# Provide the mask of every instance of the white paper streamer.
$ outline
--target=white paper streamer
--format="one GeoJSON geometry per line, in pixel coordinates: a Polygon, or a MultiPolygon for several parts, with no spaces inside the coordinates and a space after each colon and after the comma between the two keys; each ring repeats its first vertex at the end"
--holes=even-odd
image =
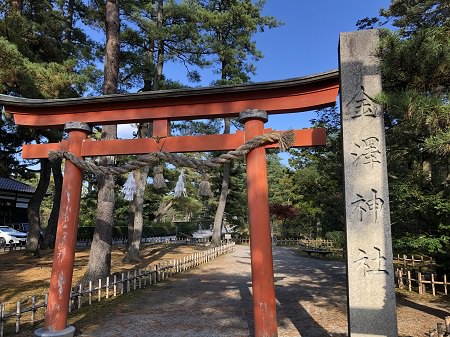
{"type": "Polygon", "coordinates": [[[187,197],[187,193],[185,187],[185,179],[184,170],[182,169],[178,178],[178,181],[177,181],[174,193],[174,197],[178,198],[183,197],[187,197]]]}
{"type": "Polygon", "coordinates": [[[124,199],[128,201],[132,201],[134,199],[134,195],[136,191],[136,185],[133,173],[131,172],[129,172],[128,177],[121,191],[124,195],[124,199]]]}

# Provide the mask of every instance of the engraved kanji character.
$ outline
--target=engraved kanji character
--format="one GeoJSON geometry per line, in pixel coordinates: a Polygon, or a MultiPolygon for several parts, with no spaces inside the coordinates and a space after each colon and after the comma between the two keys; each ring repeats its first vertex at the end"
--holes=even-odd
{"type": "Polygon", "coordinates": [[[358,199],[351,203],[351,205],[355,205],[354,209],[352,213],[353,214],[358,214],[361,222],[363,219],[363,214],[367,212],[367,210],[365,207],[366,204],[367,206],[367,202],[366,200],[362,195],[358,194],[356,194],[359,199],[358,199]]]}
{"type": "Polygon", "coordinates": [[[379,116],[379,107],[370,96],[367,95],[364,90],[364,87],[361,87],[360,91],[357,93],[347,105],[354,104],[353,108],[351,111],[352,115],[351,118],[357,118],[363,116],[367,116],[375,118],[379,116]]]}
{"type": "Polygon", "coordinates": [[[369,258],[366,252],[367,251],[361,250],[363,249],[358,249],[359,251],[358,259],[357,259],[353,261],[355,263],[357,272],[358,271],[362,271],[364,276],[366,276],[366,272],[372,271],[371,270],[371,268],[369,264],[368,263],[369,258]]]}
{"type": "Polygon", "coordinates": [[[355,146],[358,148],[357,153],[353,152],[351,154],[357,157],[356,158],[353,163],[353,165],[358,166],[359,162],[362,162],[362,164],[372,164],[372,168],[374,163],[381,163],[380,158],[381,153],[378,148],[379,143],[379,139],[376,137],[369,137],[365,139],[362,139],[363,147],[355,143],[355,146]]]}
{"type": "Polygon", "coordinates": [[[373,189],[371,189],[373,193],[373,198],[366,201],[366,203],[369,208],[369,210],[373,210],[374,211],[375,219],[375,223],[377,220],[377,214],[379,209],[381,210],[382,206],[383,208],[384,200],[381,198],[377,197],[377,190],[373,189]]]}
{"type": "Polygon", "coordinates": [[[385,266],[386,260],[387,260],[385,256],[381,255],[381,249],[377,247],[374,247],[375,252],[376,250],[376,257],[370,260],[375,261],[377,269],[372,269],[367,271],[370,272],[383,272],[389,275],[389,272],[385,269],[386,267],[385,266]]]}

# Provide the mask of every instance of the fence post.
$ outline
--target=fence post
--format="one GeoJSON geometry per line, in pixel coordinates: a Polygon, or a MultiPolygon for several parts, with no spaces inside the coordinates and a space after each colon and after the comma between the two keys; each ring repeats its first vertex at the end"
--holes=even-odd
{"type": "Polygon", "coordinates": [[[79,289],[78,292],[78,308],[79,310],[82,306],[82,296],[83,294],[82,283],[80,283],[78,289],[79,289]]]}
{"type": "Polygon", "coordinates": [[[2,303],[0,303],[0,336],[3,336],[4,320],[5,310],[4,306],[6,306],[2,303]]]}
{"type": "Polygon", "coordinates": [[[127,274],[126,285],[127,283],[127,292],[130,292],[130,286],[131,288],[130,283],[130,271],[128,271],[127,274]]]}
{"type": "Polygon", "coordinates": [[[113,296],[116,297],[117,295],[117,276],[118,275],[114,274],[113,279],[113,296]]]}
{"type": "Polygon", "coordinates": [[[102,281],[100,278],[98,281],[98,302],[102,301],[101,300],[101,293],[102,285],[102,281]]]}
{"type": "Polygon", "coordinates": [[[447,334],[450,334],[450,316],[446,316],[445,319],[446,330],[447,334]]]}
{"type": "Polygon", "coordinates": [[[73,293],[73,289],[71,288],[70,290],[69,297],[68,312],[70,313],[72,310],[72,301],[73,293]]]}
{"type": "Polygon", "coordinates": [[[412,286],[411,275],[411,271],[409,270],[407,270],[407,274],[408,290],[411,291],[412,291],[412,286]]]}
{"type": "Polygon", "coordinates": [[[32,296],[31,299],[32,303],[31,312],[31,323],[34,323],[36,309],[35,296],[32,296]]]}
{"type": "MultiPolygon", "coordinates": [[[[444,291],[445,295],[449,294],[447,292],[447,277],[445,273],[444,275],[444,282],[443,280],[444,284],[444,291]]],[[[450,333],[450,331],[447,332],[450,333]]]]}
{"type": "Polygon", "coordinates": [[[432,271],[431,275],[431,279],[432,291],[433,296],[437,295],[435,293],[435,285],[434,274],[432,271]]]}
{"type": "Polygon", "coordinates": [[[418,284],[419,294],[423,294],[422,281],[422,276],[421,272],[418,272],[417,277],[418,281],[417,279],[418,284]]]}
{"type": "Polygon", "coordinates": [[[20,329],[20,325],[21,311],[21,303],[22,302],[18,301],[16,303],[16,333],[18,333],[20,329]]]}
{"type": "Polygon", "coordinates": [[[109,276],[107,276],[106,281],[106,298],[109,298],[109,294],[110,280],[109,276]]]}
{"type": "Polygon", "coordinates": [[[444,324],[440,322],[438,323],[437,324],[437,333],[438,337],[444,337],[443,325],[444,324]]]}
{"type": "Polygon", "coordinates": [[[92,280],[90,280],[89,283],[89,305],[93,304],[92,303],[92,280]]]}

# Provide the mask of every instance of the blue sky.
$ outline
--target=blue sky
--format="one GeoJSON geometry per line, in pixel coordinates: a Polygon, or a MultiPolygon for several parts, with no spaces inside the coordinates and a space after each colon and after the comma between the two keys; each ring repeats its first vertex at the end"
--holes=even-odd
{"type": "MultiPolygon", "coordinates": [[[[264,58],[256,63],[257,71],[250,79],[254,82],[270,81],[310,75],[338,68],[338,56],[337,51],[340,32],[356,31],[356,22],[365,17],[377,16],[380,8],[389,6],[390,0],[317,0],[313,1],[303,0],[267,0],[262,14],[273,16],[285,24],[280,27],[260,33],[254,36],[258,49],[262,51],[264,58]]],[[[293,128],[298,129],[308,127],[310,119],[314,117],[314,112],[305,112],[298,114],[270,116],[266,126],[279,130],[293,128]]],[[[167,77],[187,84],[185,67],[181,65],[167,64],[165,70],[167,77]]],[[[201,86],[208,86],[215,78],[210,69],[203,72],[201,86]]]]}

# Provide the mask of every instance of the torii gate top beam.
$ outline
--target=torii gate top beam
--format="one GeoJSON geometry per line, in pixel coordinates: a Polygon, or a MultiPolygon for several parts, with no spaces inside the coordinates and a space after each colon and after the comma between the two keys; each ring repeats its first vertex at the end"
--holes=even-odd
{"type": "Polygon", "coordinates": [[[273,114],[304,111],[326,107],[334,104],[339,88],[339,75],[338,70],[294,79],[251,84],[191,89],[165,90],[154,92],[145,92],[133,94],[120,94],[107,96],[48,100],[19,98],[0,95],[0,104],[3,104],[7,112],[13,114],[17,125],[33,127],[63,127],[66,122],[83,122],[96,125],[101,124],[112,124],[129,123],[160,119],[171,121],[208,118],[235,117],[242,111],[246,109],[263,109],[269,114],[273,114]]]}

